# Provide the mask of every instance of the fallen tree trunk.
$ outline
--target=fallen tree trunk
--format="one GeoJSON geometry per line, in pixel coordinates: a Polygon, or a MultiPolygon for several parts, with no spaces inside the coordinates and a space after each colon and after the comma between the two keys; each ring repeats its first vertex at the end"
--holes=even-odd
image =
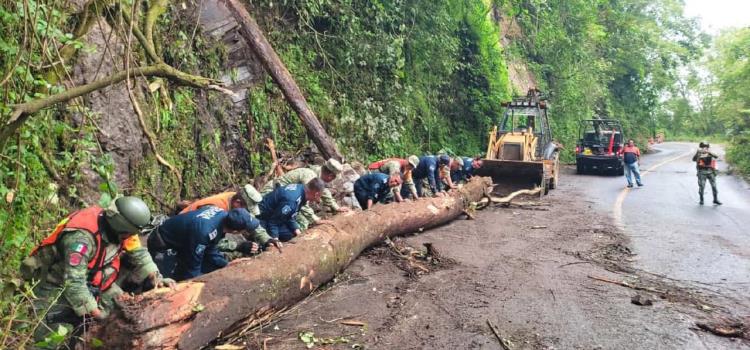
{"type": "Polygon", "coordinates": [[[459,216],[470,203],[479,200],[491,184],[490,178],[476,178],[449,196],[402,203],[375,206],[372,210],[338,215],[333,220],[333,224],[314,227],[285,247],[283,254],[271,250],[251,259],[244,259],[227,267],[179,285],[176,290],[159,289],[123,302],[122,307],[106,321],[92,327],[86,337],[102,339],[108,348],[151,349],[199,349],[218,337],[226,330],[242,323],[254,315],[284,308],[303,299],[319,286],[329,281],[353,261],[365,249],[391,236],[414,232],[446,223],[459,216]]]}
{"type": "Polygon", "coordinates": [[[272,78],[277,83],[288,102],[297,113],[312,140],[326,159],[333,158],[341,160],[341,156],[335,144],[309,106],[303,94],[284,64],[280,59],[258,25],[239,0],[222,0],[240,26],[240,34],[254,51],[272,78]]]}

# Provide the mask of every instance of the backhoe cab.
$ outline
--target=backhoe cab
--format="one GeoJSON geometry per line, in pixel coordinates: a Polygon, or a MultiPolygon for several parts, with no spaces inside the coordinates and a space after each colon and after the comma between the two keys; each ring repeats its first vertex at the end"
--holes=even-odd
{"type": "Polygon", "coordinates": [[[507,108],[500,124],[494,127],[490,133],[486,155],[481,168],[476,170],[478,175],[491,176],[497,184],[507,181],[516,182],[520,181],[539,186],[543,188],[546,195],[547,190],[556,188],[558,184],[559,162],[559,148],[552,138],[552,134],[547,114],[548,105],[546,100],[538,89],[530,89],[526,97],[516,98],[511,102],[502,104],[507,108]]]}

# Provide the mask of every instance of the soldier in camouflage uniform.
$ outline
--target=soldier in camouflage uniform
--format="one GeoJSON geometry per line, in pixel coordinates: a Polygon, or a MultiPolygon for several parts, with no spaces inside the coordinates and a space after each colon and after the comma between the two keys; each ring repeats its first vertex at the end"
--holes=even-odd
{"type": "MultiPolygon", "coordinates": [[[[320,178],[326,183],[332,182],[342,170],[342,166],[336,159],[330,159],[322,166],[313,166],[306,168],[298,168],[290,171],[279,177],[266,183],[261,190],[261,194],[265,196],[270,193],[277,187],[283,187],[290,184],[306,184],[311,180],[315,178],[320,178]]],[[[321,219],[307,203],[299,209],[300,215],[297,216],[297,221],[302,231],[306,229],[311,225],[320,222],[321,219]]],[[[332,212],[348,212],[349,208],[339,206],[329,190],[325,189],[321,196],[321,203],[332,212]]]]}
{"type": "MultiPolygon", "coordinates": [[[[368,167],[368,169],[374,172],[378,172],[389,175],[399,175],[402,179],[402,183],[407,186],[408,192],[411,194],[412,198],[418,198],[416,187],[413,180],[412,173],[415,168],[419,165],[419,158],[415,155],[411,155],[407,159],[393,158],[386,159],[372,163],[368,167]]],[[[400,184],[392,188],[392,192],[388,196],[389,200],[392,196],[398,202],[404,201],[402,195],[401,196],[402,185],[400,184]]]]}
{"type": "Polygon", "coordinates": [[[713,198],[713,203],[717,205],[723,204],[718,199],[718,192],[716,184],[716,176],[717,172],[716,159],[718,159],[717,155],[709,151],[709,142],[704,141],[699,144],[699,148],[693,158],[696,163],[699,189],[699,204],[704,205],[704,189],[706,180],[708,180],[712,188],[713,198]]]}
{"type": "Polygon", "coordinates": [[[137,197],[119,197],[106,209],[95,206],[74,212],[59,224],[51,235],[44,240],[22,263],[21,272],[26,281],[39,281],[34,288],[35,299],[33,305],[35,312],[43,317],[34,334],[36,341],[43,341],[46,335],[62,326],[71,330],[78,328],[86,316],[100,320],[106,318],[115,305],[115,299],[123,294],[121,287],[127,284],[141,284],[145,290],[157,286],[174,286],[174,281],[162,278],[146,249],[141,246],[137,232],[150,223],[151,213],[146,204],[137,197]]]}

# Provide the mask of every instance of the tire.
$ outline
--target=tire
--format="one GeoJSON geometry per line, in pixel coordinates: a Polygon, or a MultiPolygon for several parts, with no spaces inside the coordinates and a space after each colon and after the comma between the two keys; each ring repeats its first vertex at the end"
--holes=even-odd
{"type": "Polygon", "coordinates": [[[619,167],[617,171],[617,175],[620,176],[624,176],[625,173],[624,168],[625,167],[619,167]]]}

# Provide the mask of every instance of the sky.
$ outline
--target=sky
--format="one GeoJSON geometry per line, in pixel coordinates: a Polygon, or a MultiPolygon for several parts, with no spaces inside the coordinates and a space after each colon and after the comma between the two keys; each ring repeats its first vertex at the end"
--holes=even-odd
{"type": "Polygon", "coordinates": [[[733,27],[745,27],[750,26],[750,0],[685,0],[685,14],[690,17],[700,17],[702,27],[708,34],[716,34],[722,29],[733,27]]]}

